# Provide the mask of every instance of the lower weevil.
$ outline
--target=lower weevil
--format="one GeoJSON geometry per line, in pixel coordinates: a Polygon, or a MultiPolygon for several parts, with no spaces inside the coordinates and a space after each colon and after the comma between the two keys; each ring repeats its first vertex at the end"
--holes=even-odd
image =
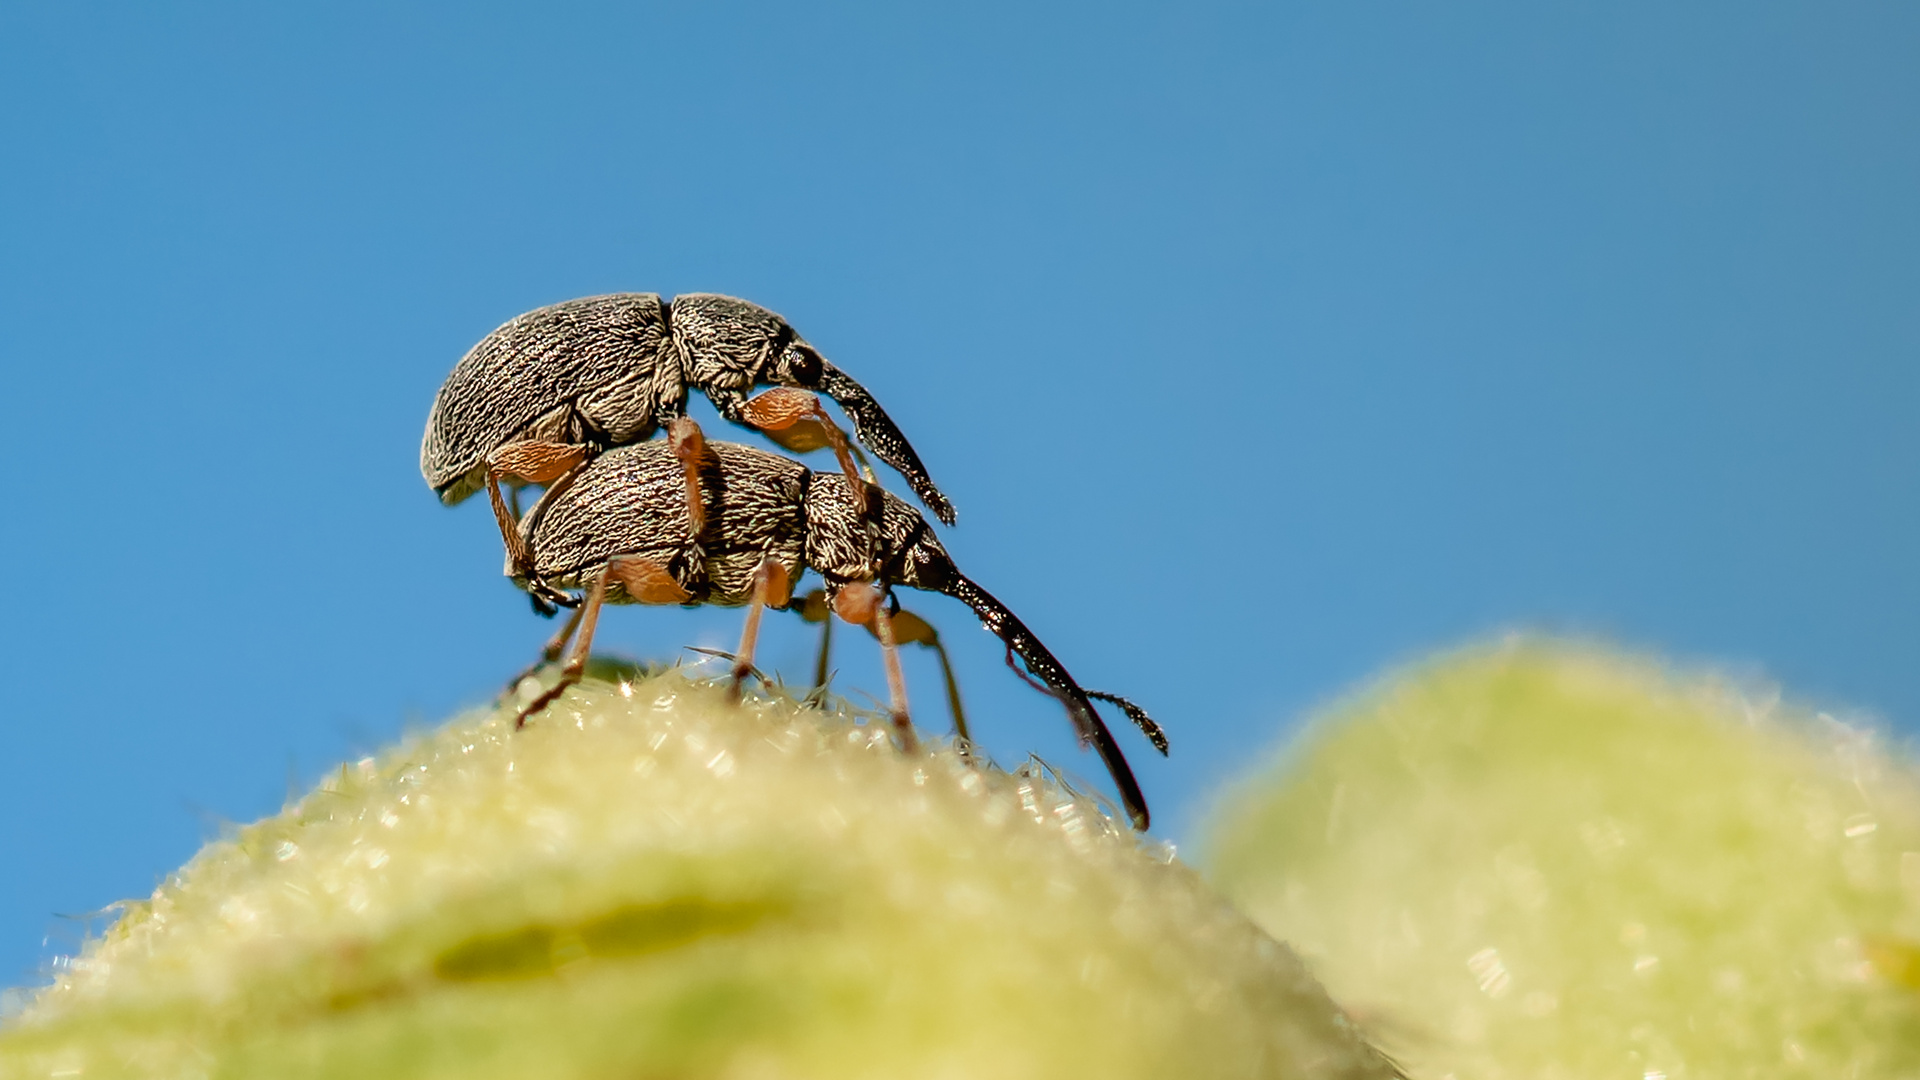
{"type": "Polygon", "coordinates": [[[1168,747],[1160,727],[1130,701],[1084,690],[1013,612],[958,570],[922,515],[883,490],[870,499],[839,473],[818,473],[788,458],[736,444],[707,442],[698,461],[702,528],[696,533],[680,460],[663,442],[649,442],[609,450],[546,492],[519,522],[518,533],[528,559],[524,568],[509,561],[506,572],[533,595],[578,610],[547,647],[546,657],[557,660],[577,632],[559,681],[520,712],[519,724],[558,698],[585,670],[600,609],[606,603],[749,605],[749,611],[734,665],[734,689],[750,670],[761,610],[792,605],[792,584],[809,568],[821,576],[826,604],[845,621],[871,628],[880,641],[887,667],[893,723],[904,748],[914,745],[891,620],[890,589],[896,585],[944,593],[966,603],[1025,667],[1028,679],[1063,703],[1081,740],[1100,753],[1135,828],[1146,829],[1149,811],[1129,766],[1090,698],[1119,704],[1163,755],[1168,747]],[[568,588],[585,589],[584,599],[568,595],[568,588]]]}

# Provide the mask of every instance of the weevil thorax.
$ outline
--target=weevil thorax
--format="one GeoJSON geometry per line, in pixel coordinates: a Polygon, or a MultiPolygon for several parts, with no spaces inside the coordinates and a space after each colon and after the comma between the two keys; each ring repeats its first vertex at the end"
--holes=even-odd
{"type": "Polygon", "coordinates": [[[877,561],[880,579],[889,584],[945,592],[956,573],[950,557],[923,516],[917,510],[884,490],[879,491],[878,517],[865,516],[847,478],[841,473],[815,473],[807,490],[806,512],[808,529],[806,562],[832,586],[869,579],[877,561]]]}
{"type": "Polygon", "coordinates": [[[758,383],[817,386],[824,366],[817,352],[807,345],[781,316],[749,301],[717,294],[695,293],[679,295],[671,303],[672,336],[682,361],[689,387],[745,392],[758,383]]]}

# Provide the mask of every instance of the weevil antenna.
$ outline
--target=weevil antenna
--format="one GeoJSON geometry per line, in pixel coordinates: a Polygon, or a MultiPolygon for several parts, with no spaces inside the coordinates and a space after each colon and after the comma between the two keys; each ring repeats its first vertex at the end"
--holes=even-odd
{"type": "Polygon", "coordinates": [[[1169,754],[1169,742],[1163,729],[1144,709],[1124,697],[1101,691],[1087,690],[1087,695],[1091,699],[1108,702],[1119,707],[1147,738],[1163,757],[1169,754]]]}

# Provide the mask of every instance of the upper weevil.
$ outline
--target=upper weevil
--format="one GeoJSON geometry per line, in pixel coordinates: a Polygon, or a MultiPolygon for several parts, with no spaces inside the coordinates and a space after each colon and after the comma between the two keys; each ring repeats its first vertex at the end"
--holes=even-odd
{"type": "Polygon", "coordinates": [[[435,399],[421,447],[421,474],[449,506],[487,486],[510,557],[524,568],[526,556],[498,483],[554,483],[606,448],[645,440],[670,424],[692,485],[700,435],[684,414],[690,390],[702,391],[725,419],[763,430],[784,447],[799,450],[832,443],[850,479],[858,483],[842,437],[808,390],[826,394],[851,417],[855,437],[905,477],[923,503],[946,525],[955,522],[954,507],[931,481],[913,448],[866,389],[826,360],[779,315],[745,300],[716,294],[686,293],[670,301],[653,293],[623,293],[567,301],[522,314],[481,339],[456,365],[435,399]],[[756,385],[779,387],[749,399],[756,385]]]}

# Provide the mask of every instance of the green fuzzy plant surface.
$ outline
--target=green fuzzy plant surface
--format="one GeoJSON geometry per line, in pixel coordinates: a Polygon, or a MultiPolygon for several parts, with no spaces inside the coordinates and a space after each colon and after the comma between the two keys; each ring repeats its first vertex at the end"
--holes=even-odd
{"type": "Polygon", "coordinates": [[[1706,675],[1681,676],[1650,662],[1583,646],[1523,641],[1458,654],[1409,670],[1326,712],[1277,763],[1227,797],[1212,819],[1204,863],[1217,883],[1273,934],[1288,941],[1415,1077],[1547,1080],[1818,1077],[1881,1080],[1920,1076],[1920,780],[1868,732],[1706,675]]]}
{"type": "Polygon", "coordinates": [[[1388,1077],[1393,1074],[1295,958],[1170,857],[1034,767],[1005,772],[940,746],[909,757],[894,750],[882,723],[806,707],[779,693],[734,707],[714,686],[674,672],[579,686],[517,733],[511,708],[468,715],[342,770],[293,806],[208,847],[118,921],[0,1031],[0,1077],[723,1078],[1388,1077]]]}

